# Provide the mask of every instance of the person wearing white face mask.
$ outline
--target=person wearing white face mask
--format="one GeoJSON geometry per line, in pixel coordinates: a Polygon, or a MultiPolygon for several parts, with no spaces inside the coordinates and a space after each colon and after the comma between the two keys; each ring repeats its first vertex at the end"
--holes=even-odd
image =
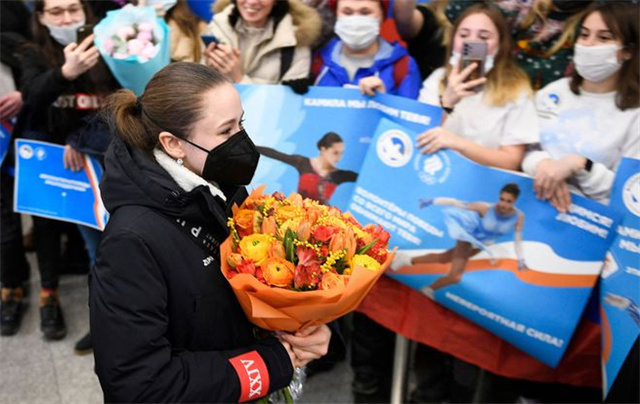
{"type": "Polygon", "coordinates": [[[429,104],[442,106],[445,111],[442,125],[420,134],[416,142],[424,153],[433,153],[446,148],[453,150],[480,164],[517,171],[525,154],[526,145],[538,142],[538,127],[529,79],[511,57],[511,39],[503,15],[490,5],[480,4],[467,8],[458,18],[453,27],[453,38],[447,50],[449,65],[433,72],[425,81],[418,100],[429,104]],[[487,54],[483,68],[485,77],[469,80],[477,64],[472,64],[463,70],[460,63],[463,43],[468,42],[487,42],[487,54]]]}
{"type": "Polygon", "coordinates": [[[528,153],[523,163],[524,171],[535,177],[534,189],[539,198],[549,200],[559,211],[566,211],[571,203],[570,189],[603,203],[607,203],[616,168],[623,157],[640,158],[640,86],[638,44],[639,28],[639,8],[635,5],[614,2],[595,5],[589,8],[581,24],[580,33],[574,48],[575,71],[572,77],[556,81],[543,88],[536,96],[537,111],[540,120],[541,132],[539,147],[528,153]]]}
{"type": "Polygon", "coordinates": [[[421,79],[417,64],[408,54],[407,50],[398,43],[390,43],[380,37],[380,27],[385,16],[387,5],[387,0],[338,0],[330,2],[330,6],[336,10],[337,17],[335,31],[338,37],[325,46],[316,56],[312,69],[316,86],[328,86],[359,87],[362,93],[370,95],[380,92],[417,99],[421,79]]]}
{"type": "MultiPolygon", "coordinates": [[[[70,146],[78,132],[87,126],[85,119],[97,112],[101,98],[120,87],[101,60],[97,48],[92,46],[94,35],[89,36],[80,44],[76,43],[76,28],[93,21],[83,1],[77,0],[36,0],[34,4],[32,27],[34,43],[26,47],[22,59],[22,73],[20,89],[23,94],[24,103],[14,130],[14,136],[60,144],[65,146],[63,161],[65,168],[75,171],[83,169],[84,155],[70,146]]],[[[38,217],[33,217],[37,259],[41,277],[40,309],[41,329],[46,339],[62,339],[66,334],[66,327],[57,292],[59,277],[62,268],[60,240],[65,228],[64,222],[38,217]]],[[[78,226],[87,246],[90,262],[95,255],[100,232],[82,226],[78,226]]]]}

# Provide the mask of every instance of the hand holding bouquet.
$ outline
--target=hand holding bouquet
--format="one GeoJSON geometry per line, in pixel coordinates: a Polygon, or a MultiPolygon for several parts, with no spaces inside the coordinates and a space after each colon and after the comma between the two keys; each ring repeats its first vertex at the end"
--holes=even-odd
{"type": "Polygon", "coordinates": [[[379,226],[371,225],[362,226],[353,216],[334,207],[329,207],[295,193],[287,198],[282,194],[263,195],[262,189],[258,189],[238,208],[234,209],[234,215],[229,221],[231,235],[221,247],[222,269],[250,321],[261,328],[273,331],[297,331],[309,325],[327,323],[355,309],[390,263],[393,255],[387,252],[389,234],[379,226]]]}

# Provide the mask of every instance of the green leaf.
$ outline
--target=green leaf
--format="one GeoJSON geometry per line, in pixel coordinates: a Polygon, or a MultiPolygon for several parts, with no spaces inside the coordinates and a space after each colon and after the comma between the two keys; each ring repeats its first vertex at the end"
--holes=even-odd
{"type": "Polygon", "coordinates": [[[376,243],[378,240],[378,238],[375,238],[374,240],[362,247],[356,251],[356,254],[361,255],[366,254],[366,252],[370,250],[376,243]]]}

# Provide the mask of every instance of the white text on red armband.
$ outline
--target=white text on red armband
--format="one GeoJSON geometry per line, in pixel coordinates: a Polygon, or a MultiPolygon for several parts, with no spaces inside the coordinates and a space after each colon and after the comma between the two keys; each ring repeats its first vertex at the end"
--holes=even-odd
{"type": "Polygon", "coordinates": [[[269,376],[266,365],[264,361],[257,351],[251,351],[228,360],[234,368],[239,378],[241,387],[241,394],[238,402],[253,401],[267,394],[269,390],[269,376]]]}

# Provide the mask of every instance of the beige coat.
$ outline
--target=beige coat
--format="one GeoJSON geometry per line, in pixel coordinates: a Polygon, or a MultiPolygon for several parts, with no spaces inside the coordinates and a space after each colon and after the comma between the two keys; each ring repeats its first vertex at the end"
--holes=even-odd
{"type": "MultiPolygon", "coordinates": [[[[290,12],[281,21],[276,30],[265,34],[261,42],[257,45],[258,49],[253,49],[254,57],[250,61],[242,60],[242,65],[247,66],[244,72],[244,76],[240,82],[246,84],[276,84],[286,80],[305,78],[309,77],[311,62],[311,46],[320,33],[322,22],[316,11],[297,0],[288,0],[290,5],[290,12]],[[291,66],[280,81],[281,48],[295,46],[291,66]]],[[[238,31],[229,24],[229,16],[234,7],[229,0],[219,0],[214,4],[215,15],[209,26],[209,32],[221,41],[234,47],[238,47],[239,41],[238,31]]],[[[249,51],[245,49],[240,51],[242,59],[249,51]]]]}
{"type": "MultiPolygon", "coordinates": [[[[173,20],[169,20],[167,24],[168,24],[170,31],[170,58],[172,62],[195,62],[193,50],[193,39],[186,35],[173,20]]],[[[199,28],[200,33],[206,32],[207,28],[206,23],[200,21],[199,28]]],[[[204,51],[204,46],[201,40],[198,37],[198,44],[204,51]]]]}

